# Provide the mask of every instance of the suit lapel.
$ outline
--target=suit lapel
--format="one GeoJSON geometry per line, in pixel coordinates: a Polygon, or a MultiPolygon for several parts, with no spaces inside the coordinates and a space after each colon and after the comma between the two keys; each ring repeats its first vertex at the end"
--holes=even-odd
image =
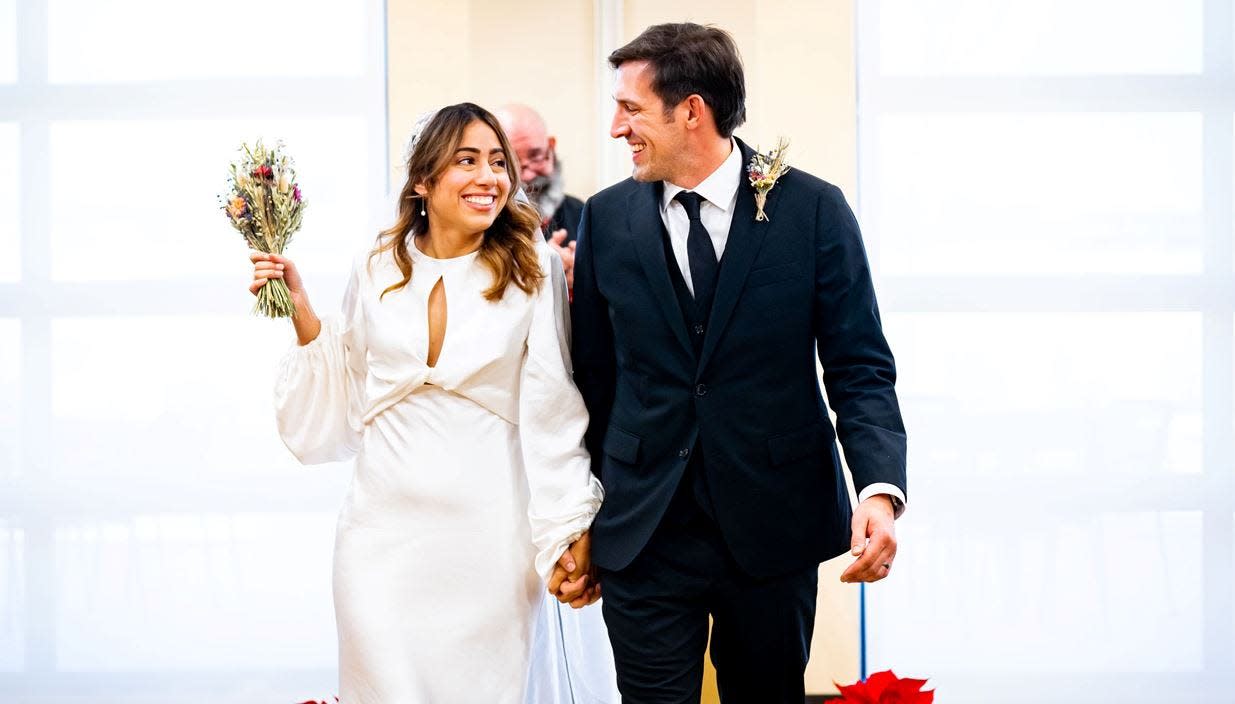
{"type": "Polygon", "coordinates": [[[687,333],[686,323],[670,278],[662,240],[664,224],[660,216],[660,195],[662,186],[658,183],[641,183],[628,201],[629,227],[638,258],[648,278],[653,295],[657,300],[668,324],[687,352],[693,356],[693,351],[687,333]]]}
{"type": "Polygon", "coordinates": [[[764,208],[770,219],[760,222],[755,221],[756,208],[753,189],[747,176],[746,167],[755,152],[741,140],[736,140],[743,157],[739,188],[729,234],[721,260],[717,286],[698,366],[698,374],[702,373],[732,313],[741,292],[746,277],[767,233],[781,189],[774,187],[769,192],[764,208]]]}

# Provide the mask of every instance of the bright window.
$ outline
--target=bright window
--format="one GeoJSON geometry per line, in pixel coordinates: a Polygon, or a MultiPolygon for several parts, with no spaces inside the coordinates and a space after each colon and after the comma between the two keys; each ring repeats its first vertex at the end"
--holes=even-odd
{"type": "Polygon", "coordinates": [[[385,196],[384,4],[237,0],[192,4],[149,0],[0,2],[0,85],[0,164],[0,617],[0,699],[57,703],[83,700],[265,703],[327,697],[336,691],[336,646],[329,577],[335,515],[350,474],[347,466],[300,467],[275,433],[271,396],[275,363],[293,342],[288,323],[251,317],[246,246],[218,210],[229,164],[242,140],[283,140],[296,162],[309,209],[290,251],[314,282],[316,308],[337,308],[351,260],[390,215],[385,196]]]}
{"type": "Polygon", "coordinates": [[[1235,464],[1235,244],[1234,9],[1230,0],[1052,0],[985,2],[977,0],[865,0],[858,5],[860,212],[873,261],[910,439],[909,509],[898,528],[902,548],[893,579],[867,588],[867,670],[933,678],[941,701],[980,704],[1005,701],[1094,702],[1223,701],[1235,669],[1235,520],[1232,468],[1235,464]]]}

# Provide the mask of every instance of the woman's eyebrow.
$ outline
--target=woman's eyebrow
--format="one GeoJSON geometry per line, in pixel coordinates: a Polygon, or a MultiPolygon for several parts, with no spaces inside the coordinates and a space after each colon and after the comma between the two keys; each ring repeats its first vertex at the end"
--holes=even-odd
{"type": "MultiPolygon", "coordinates": [[[[465,152],[480,154],[481,150],[474,147],[461,147],[456,150],[456,153],[465,152]]],[[[497,147],[490,150],[490,155],[504,153],[504,149],[497,147]]]]}

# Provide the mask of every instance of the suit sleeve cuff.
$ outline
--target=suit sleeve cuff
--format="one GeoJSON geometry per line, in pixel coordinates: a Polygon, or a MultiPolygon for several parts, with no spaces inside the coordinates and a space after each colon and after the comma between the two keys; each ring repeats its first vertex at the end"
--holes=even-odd
{"type": "Polygon", "coordinates": [[[901,489],[892,484],[884,483],[873,483],[864,488],[859,494],[858,499],[859,504],[870,497],[882,494],[887,495],[892,498],[895,512],[893,517],[898,518],[904,513],[906,506],[905,496],[901,489]]]}

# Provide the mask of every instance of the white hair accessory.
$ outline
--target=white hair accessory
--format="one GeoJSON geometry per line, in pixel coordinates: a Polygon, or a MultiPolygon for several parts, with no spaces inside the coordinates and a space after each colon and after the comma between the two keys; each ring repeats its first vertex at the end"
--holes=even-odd
{"type": "Polygon", "coordinates": [[[410,161],[414,151],[426,126],[439,111],[435,109],[421,114],[414,123],[406,143],[404,153],[404,165],[406,166],[410,161]]]}

